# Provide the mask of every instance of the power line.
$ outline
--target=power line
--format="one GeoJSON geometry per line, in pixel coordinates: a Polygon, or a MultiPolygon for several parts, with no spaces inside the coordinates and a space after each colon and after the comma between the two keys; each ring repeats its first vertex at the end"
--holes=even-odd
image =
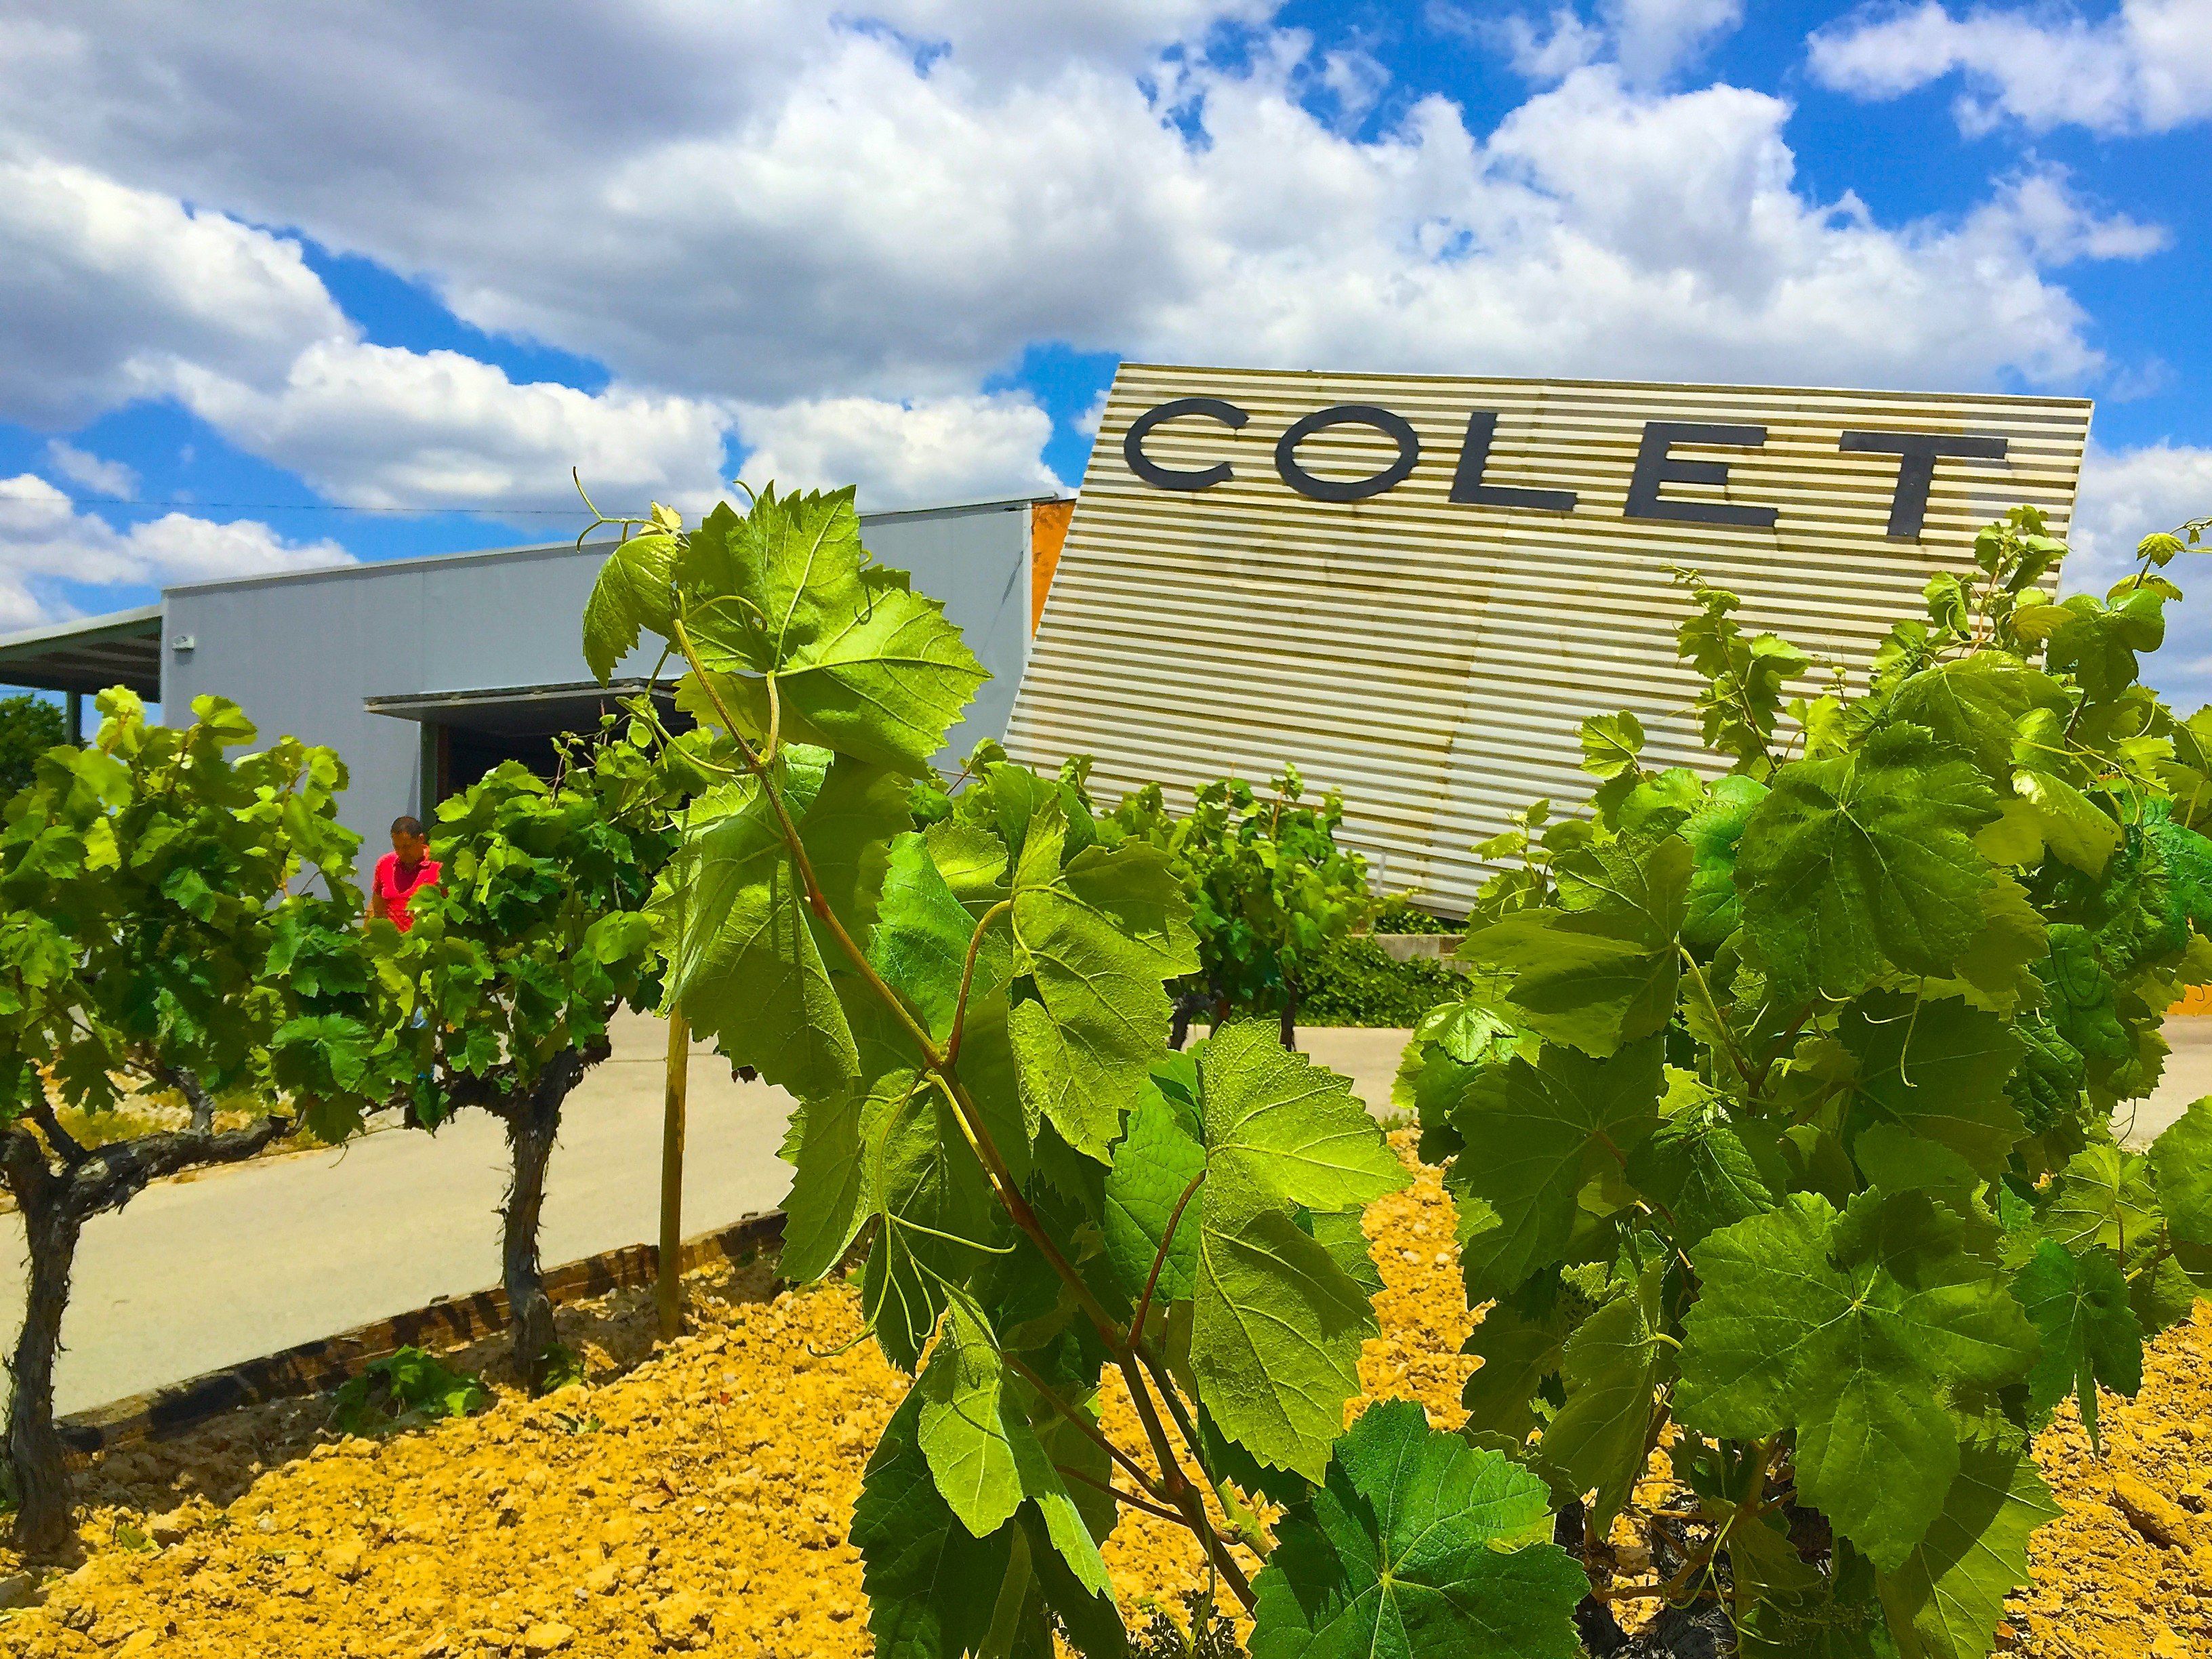
{"type": "Polygon", "coordinates": [[[79,507],[118,511],[179,507],[196,508],[204,511],[274,512],[318,512],[415,515],[452,514],[504,517],[532,516],[589,517],[590,510],[583,507],[555,509],[467,506],[361,506],[343,504],[210,501],[181,498],[153,501],[76,502],[79,507]]]}

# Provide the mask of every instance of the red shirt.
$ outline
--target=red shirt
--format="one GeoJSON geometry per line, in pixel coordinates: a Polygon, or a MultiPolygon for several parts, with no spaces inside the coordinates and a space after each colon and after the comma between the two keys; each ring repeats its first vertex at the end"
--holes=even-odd
{"type": "Polygon", "coordinates": [[[437,861],[425,858],[404,877],[395,853],[386,853],[379,860],[374,871],[373,892],[384,902],[386,914],[403,933],[411,928],[410,901],[414,894],[437,881],[441,867],[437,861]]]}

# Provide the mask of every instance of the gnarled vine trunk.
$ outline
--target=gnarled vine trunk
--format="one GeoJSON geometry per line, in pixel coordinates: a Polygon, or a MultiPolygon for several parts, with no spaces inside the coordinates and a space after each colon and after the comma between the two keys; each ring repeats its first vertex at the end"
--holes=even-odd
{"type": "Polygon", "coordinates": [[[1208,988],[1184,990],[1173,1004],[1170,1047],[1178,1052],[1185,1047],[1193,1019],[1200,1014],[1208,1015],[1216,1028],[1228,1017],[1228,1000],[1208,988]]]}
{"type": "Polygon", "coordinates": [[[70,1538],[70,1492],[64,1448],[53,1417],[53,1370],[82,1220],[72,1213],[67,1175],[56,1175],[28,1131],[18,1128],[8,1137],[6,1176],[27,1227],[28,1281],[24,1322],[9,1362],[12,1391],[7,1425],[7,1455],[17,1502],[16,1542],[27,1556],[52,1557],[64,1549],[70,1538]]]}
{"type": "Polygon", "coordinates": [[[27,1556],[51,1558],[66,1550],[71,1534],[70,1490],[64,1447],[53,1416],[53,1367],[66,1308],[75,1253],[85,1222],[105,1211],[121,1209],[152,1181],[192,1168],[234,1162],[252,1157],[293,1127],[293,1120],[266,1116],[253,1126],[218,1134],[197,1131],[164,1132],[88,1151],[75,1143],[48,1113],[40,1117],[45,1143],[27,1127],[16,1126],[0,1144],[0,1172],[24,1217],[29,1259],[25,1320],[9,1364],[14,1382],[5,1437],[9,1468],[19,1504],[15,1525],[16,1544],[27,1556]]]}
{"type": "Polygon", "coordinates": [[[544,1286],[538,1242],[547,1171],[566,1099],[589,1066],[605,1055],[608,1048],[603,1040],[587,1050],[568,1049],[547,1064],[530,1089],[502,1098],[489,1107],[504,1124],[512,1158],[510,1186],[502,1206],[502,1283],[509,1303],[513,1363],[519,1376],[533,1392],[543,1388],[557,1342],[552,1305],[544,1286]]]}

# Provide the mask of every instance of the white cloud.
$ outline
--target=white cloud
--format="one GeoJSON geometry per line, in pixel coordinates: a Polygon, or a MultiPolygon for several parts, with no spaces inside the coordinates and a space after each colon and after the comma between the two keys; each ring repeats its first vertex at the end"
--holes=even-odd
{"type": "Polygon", "coordinates": [[[29,628],[74,614],[64,586],[131,589],[351,562],[350,556],[335,542],[289,543],[262,523],[248,520],[220,523],[174,512],[119,532],[100,516],[78,512],[70,498],[46,480],[28,473],[0,481],[0,629],[29,628]]]}
{"type": "Polygon", "coordinates": [[[1110,386],[1101,388],[1087,408],[1072,422],[1073,429],[1095,440],[1102,425],[1108,404],[1110,390],[1110,386]]]}
{"type": "MultiPolygon", "coordinates": [[[[2142,538],[2212,514],[2212,448],[2160,443],[2119,453],[2093,445],[2086,459],[2063,579],[2065,591],[2099,594],[2136,568],[2133,550],[2142,538]]],[[[2183,713],[2212,701],[2212,543],[2203,552],[2185,554],[2166,570],[2188,598],[2167,607],[2167,641],[2145,668],[2145,678],[2183,713]]]]}
{"type": "MultiPolygon", "coordinates": [[[[896,0],[866,27],[797,0],[729,9],[561,3],[525,24],[400,1],[335,23],[311,9],[242,0],[214,23],[105,0],[29,0],[0,23],[0,152],[67,156],[15,168],[47,216],[19,210],[0,298],[26,337],[67,341],[70,415],[136,396],[173,396],[242,447],[346,500],[390,505],[555,505],[574,462],[610,497],[695,500],[713,487],[732,422],[767,459],[822,480],[844,468],[884,503],[1048,487],[1042,411],[977,391],[1035,340],[1181,361],[1884,385],[2091,384],[2109,372],[2055,269],[2074,260],[2140,257],[2163,232],[2086,207],[2052,168],[1998,181],[1978,208],[1949,218],[1881,222],[1855,195],[1815,198],[1799,182],[1783,100],[1724,85],[1671,94],[1660,86],[1740,16],[1739,0],[1605,0],[1553,25],[1557,83],[1482,132],[1448,99],[1424,98],[1366,138],[1341,127],[1380,92],[1374,60],[1261,27],[1225,70],[1186,43],[1266,20],[1265,0],[1139,0],[1129,5],[896,0]],[[603,393],[524,384],[465,356],[364,344],[289,241],[254,225],[286,224],[428,284],[470,321],[597,358],[617,376],[603,393]],[[607,61],[653,64],[651,98],[599,98],[607,61]],[[108,231],[94,239],[51,204],[98,201],[108,231]],[[241,125],[237,86],[257,88],[250,128],[241,125]],[[347,67],[302,82],[298,61],[347,67]]],[[[37,420],[36,388],[0,372],[0,415],[37,420]]]]}
{"type": "Polygon", "coordinates": [[[1474,9],[1432,4],[1431,20],[1449,30],[1503,46],[1517,73],[1539,82],[1555,82],[1583,66],[1601,62],[1613,63],[1632,83],[1650,84],[1663,81],[1695,60],[1716,40],[1741,22],[1742,0],[1601,0],[1589,18],[1571,6],[1556,7],[1540,24],[1522,11],[1494,20],[1474,9]]]}
{"type": "MultiPolygon", "coordinates": [[[[0,167],[0,302],[15,325],[0,370],[0,414],[27,423],[76,422],[103,409],[147,397],[173,397],[245,450],[296,473],[336,500],[370,506],[571,506],[568,468],[577,465],[611,500],[641,507],[646,498],[709,500],[718,478],[727,413],[703,401],[617,386],[596,395],[555,384],[516,385],[499,368],[453,351],[416,352],[363,343],[294,241],[76,167],[46,163],[0,167]]],[[[58,473],[89,489],[127,498],[136,487],[131,470],[56,440],[46,457],[58,473]]]]}
{"type": "Polygon", "coordinates": [[[333,499],[371,507],[574,506],[569,469],[577,466],[596,501],[641,512],[648,497],[692,506],[715,495],[728,416],[720,407],[693,399],[615,386],[596,395],[554,383],[515,384],[498,368],[447,349],[426,353],[329,340],[301,352],[280,381],[258,386],[188,366],[176,371],[172,386],[180,401],[245,450],[290,469],[333,499]]]}
{"type": "Polygon", "coordinates": [[[757,488],[772,481],[781,489],[832,487],[858,481],[860,506],[876,510],[1007,496],[1059,493],[1065,487],[1040,459],[1040,452],[1051,435],[1051,417],[1025,394],[991,394],[899,402],[857,398],[800,401],[771,408],[748,406],[740,410],[739,434],[752,447],[741,471],[746,483],[757,488]]]}
{"type": "MultiPolygon", "coordinates": [[[[2134,567],[2134,550],[2142,538],[2212,514],[2212,448],[2161,443],[2117,453],[2093,444],[2086,458],[2070,546],[2069,584],[2083,590],[2101,588],[2134,567]]],[[[2207,600],[2212,600],[2212,582],[2208,582],[2207,600]]]]}
{"type": "MultiPolygon", "coordinates": [[[[2075,384],[2101,369],[2073,301],[2047,274],[2055,243],[2002,190],[1993,210],[1948,221],[1881,223],[1856,198],[1814,198],[1796,184],[1784,101],[1724,86],[1663,96],[1650,86],[1735,18],[1735,0],[1615,0],[1595,12],[1613,60],[1579,68],[1483,135],[1448,100],[1423,99],[1379,136],[1347,137],[1307,106],[1362,84],[1294,30],[1253,34],[1232,70],[1156,49],[1266,8],[1171,0],[1117,9],[902,0],[885,29],[854,27],[799,0],[726,9],[568,5],[514,24],[399,3],[329,25],[296,8],[240,3],[217,21],[84,0],[29,7],[43,21],[0,26],[0,135],[258,222],[289,224],[431,284],[469,320],[597,357],[629,385],[760,406],[850,396],[893,401],[969,395],[1035,339],[1203,361],[1978,386],[2020,377],[2075,384]],[[597,98],[605,61],[653,64],[652,97],[597,98]],[[251,142],[239,132],[238,86],[257,87],[251,142]],[[301,81],[298,61],[344,62],[349,73],[301,81]]],[[[2104,222],[2072,208],[2070,257],[2106,257],[2087,228],[2104,222]]]]}
{"type": "Polygon", "coordinates": [[[34,427],[69,428],[158,383],[173,362],[185,359],[235,374],[278,373],[307,342],[349,332],[340,310],[301,258],[300,246],[154,191],[125,186],[80,167],[40,161],[0,163],[0,313],[9,319],[7,350],[0,355],[0,412],[34,427]]]}
{"type": "Polygon", "coordinates": [[[2201,0],[2124,0],[2117,14],[2094,22],[2068,10],[2006,11],[1979,5],[1958,15],[1935,0],[1916,6],[1870,6],[1814,33],[1809,41],[1811,70],[1823,83],[1864,98],[1891,99],[1959,73],[1967,87],[1955,106],[1960,124],[1971,133],[1985,131],[2006,117],[2039,131],[2071,124],[2105,134],[2168,131],[2212,116],[2212,8],[2201,0]]]}
{"type": "Polygon", "coordinates": [[[139,477],[134,469],[119,461],[105,459],[58,438],[50,440],[45,449],[48,465],[69,480],[99,495],[127,501],[136,497],[139,477]]]}

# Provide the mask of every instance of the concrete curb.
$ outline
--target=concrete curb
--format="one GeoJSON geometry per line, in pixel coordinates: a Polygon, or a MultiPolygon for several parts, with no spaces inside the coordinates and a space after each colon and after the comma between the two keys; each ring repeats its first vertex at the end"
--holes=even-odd
{"type": "MultiPolygon", "coordinates": [[[[428,1306],[61,1419],[58,1426],[69,1450],[82,1456],[142,1440],[168,1438],[238,1407],[328,1391],[358,1375],[373,1361],[407,1346],[443,1350],[477,1340],[505,1328],[509,1319],[505,1290],[495,1287],[459,1297],[440,1298],[428,1306]]],[[[553,1268],[545,1274],[547,1292],[556,1306],[655,1281],[659,1247],[648,1243],[626,1246],[553,1268]]],[[[781,1243],[786,1216],[778,1209],[746,1216],[727,1227],[684,1241],[680,1256],[683,1273],[720,1262],[743,1263],[781,1243]]]]}

